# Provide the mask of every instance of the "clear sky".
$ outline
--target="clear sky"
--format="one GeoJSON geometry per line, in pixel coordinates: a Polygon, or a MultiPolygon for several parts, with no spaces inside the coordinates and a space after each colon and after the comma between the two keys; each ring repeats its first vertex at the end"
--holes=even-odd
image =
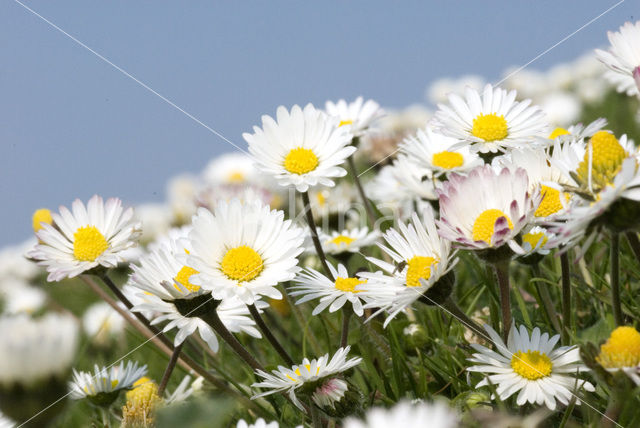
{"type": "MultiPolygon", "coordinates": [[[[425,87],[436,78],[474,73],[496,81],[507,67],[524,64],[618,2],[609,0],[463,1],[298,1],[190,1],[78,0],[74,1],[26,0],[22,2],[242,148],[247,147],[240,135],[259,122],[261,114],[274,114],[277,106],[312,103],[323,106],[325,100],[363,96],[375,99],[385,107],[401,107],[424,100],[425,87]]],[[[2,196],[0,246],[25,240],[31,233],[30,216],[35,208],[68,205],[77,197],[86,201],[91,195],[117,196],[129,203],[162,201],[167,180],[180,172],[199,172],[213,156],[235,148],[44,22],[13,0],[1,0],[0,9],[0,192],[2,196]]],[[[607,45],[606,30],[615,30],[626,20],[636,20],[638,2],[627,0],[531,65],[540,70],[574,58],[595,47],[607,45]]]]}

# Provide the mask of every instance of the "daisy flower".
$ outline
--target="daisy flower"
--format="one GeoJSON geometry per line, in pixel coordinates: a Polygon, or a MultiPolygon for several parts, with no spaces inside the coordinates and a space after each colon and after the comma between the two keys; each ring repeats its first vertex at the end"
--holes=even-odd
{"type": "Polygon", "coordinates": [[[400,151],[412,161],[431,170],[436,177],[446,173],[455,172],[466,172],[483,163],[481,159],[475,153],[471,153],[468,147],[454,147],[459,143],[458,139],[448,137],[436,132],[431,127],[427,127],[423,130],[418,130],[416,135],[406,138],[400,146],[400,151]]]}
{"type": "Polygon", "coordinates": [[[455,411],[450,408],[446,403],[438,401],[431,403],[419,402],[415,403],[411,403],[407,401],[400,401],[390,409],[380,408],[372,408],[367,411],[362,421],[352,417],[345,419],[344,428],[387,428],[392,427],[415,428],[429,427],[446,428],[454,428],[458,426],[459,422],[459,418],[455,411]]]}
{"type": "Polygon", "coordinates": [[[522,233],[522,242],[521,246],[524,251],[523,257],[529,256],[534,254],[545,255],[549,254],[550,250],[554,248],[552,244],[555,236],[546,229],[538,225],[527,228],[525,228],[522,233]]]}
{"type": "Polygon", "coordinates": [[[285,220],[283,211],[271,210],[259,201],[243,202],[235,200],[228,202],[220,202],[213,213],[201,207],[193,220],[193,230],[188,234],[193,250],[187,255],[185,264],[198,272],[190,276],[190,282],[212,292],[215,299],[237,296],[246,304],[252,304],[262,295],[276,299],[282,299],[282,294],[275,288],[279,283],[293,279],[299,270],[297,256],[303,251],[304,231],[293,225],[291,220],[285,220]]]}
{"type": "Polygon", "coordinates": [[[627,95],[638,95],[639,91],[637,81],[640,70],[640,20],[634,24],[627,22],[620,27],[619,32],[608,32],[608,38],[611,44],[608,52],[596,48],[596,53],[599,60],[610,69],[604,76],[617,87],[617,92],[626,92],[627,95]]]}
{"type": "Polygon", "coordinates": [[[332,264],[327,263],[332,275],[336,280],[332,281],[326,276],[311,268],[306,269],[296,277],[295,281],[298,285],[290,288],[296,291],[292,291],[291,296],[304,296],[295,303],[299,304],[319,298],[319,303],[314,309],[312,313],[314,316],[320,313],[329,306],[329,312],[335,312],[344,306],[347,301],[351,303],[354,312],[359,316],[363,316],[363,307],[362,302],[358,295],[362,290],[358,286],[368,281],[354,277],[350,277],[344,265],[338,264],[336,269],[332,264]]]}
{"type": "Polygon", "coordinates": [[[342,232],[334,231],[329,234],[320,231],[320,239],[325,253],[330,254],[340,254],[346,252],[358,252],[361,248],[369,246],[374,244],[380,235],[378,231],[371,231],[366,227],[350,229],[342,230],[342,232]]]}
{"type": "Polygon", "coordinates": [[[162,399],[158,394],[158,385],[152,380],[146,376],[141,378],[132,384],[133,388],[125,393],[126,398],[126,402],[122,409],[122,425],[131,427],[142,426],[153,426],[157,407],[162,403],[162,399]]]}
{"type": "Polygon", "coordinates": [[[252,183],[259,184],[259,175],[255,169],[253,161],[250,156],[243,153],[226,153],[213,159],[208,163],[203,172],[203,176],[205,183],[212,185],[229,184],[243,184],[252,183]]]}
{"type": "Polygon", "coordinates": [[[362,297],[368,301],[366,307],[378,307],[389,312],[389,317],[385,320],[384,327],[400,312],[433,287],[436,282],[452,269],[458,260],[451,260],[451,243],[445,239],[440,238],[436,229],[431,209],[425,209],[423,213],[424,222],[414,212],[410,224],[399,223],[397,229],[391,228],[383,236],[388,246],[379,244],[380,248],[391,257],[394,263],[390,263],[371,257],[367,257],[368,261],[385,271],[373,273],[362,272],[359,276],[368,281],[366,288],[358,287],[363,289],[362,297]]]}
{"type": "Polygon", "coordinates": [[[52,215],[55,226],[42,222],[42,228],[35,233],[40,241],[27,255],[46,268],[49,273],[47,281],[59,281],[65,278],[71,278],[99,266],[113,268],[123,261],[122,252],[136,245],[136,240],[140,233],[140,225],[132,221],[133,213],[132,207],[123,211],[121,200],[114,198],[108,199],[105,205],[102,198],[96,195],[91,198],[86,206],[77,198],[73,203],[71,212],[65,207],[60,207],[60,213],[52,215]]]}
{"type": "Polygon", "coordinates": [[[439,109],[435,116],[439,131],[448,136],[461,140],[470,146],[471,151],[483,153],[495,153],[509,149],[527,147],[535,143],[536,138],[547,134],[547,124],[545,120],[543,111],[537,106],[530,106],[531,100],[515,101],[516,95],[515,89],[509,92],[503,89],[495,88],[487,84],[482,94],[471,88],[465,89],[465,100],[453,93],[449,97],[449,105],[439,104],[439,109]]]}
{"type": "Polygon", "coordinates": [[[94,366],[94,373],[73,370],[73,381],[69,382],[70,397],[77,400],[87,398],[93,403],[97,405],[109,406],[114,402],[122,390],[127,390],[131,389],[134,383],[146,374],[147,369],[146,365],[141,366],[136,362],[129,361],[126,365],[122,361],[118,366],[104,367],[94,366]]]}
{"type": "Polygon", "coordinates": [[[279,184],[286,187],[293,186],[300,192],[306,192],[309,188],[319,185],[331,187],[335,185],[332,179],[346,175],[346,171],[339,166],[357,149],[350,145],[352,137],[349,127],[340,127],[338,118],[332,117],[308,104],[303,110],[296,104],[289,113],[282,105],[277,110],[277,121],[265,114],[262,118],[262,128],[254,127],[254,134],[244,133],[243,138],[249,143],[249,150],[260,170],[276,179],[279,184]]]}
{"type": "MultiPolygon", "coordinates": [[[[512,326],[506,346],[498,334],[489,325],[484,326],[496,348],[496,352],[479,344],[470,344],[476,351],[469,360],[477,365],[467,367],[467,371],[483,373],[486,377],[475,388],[488,385],[496,385],[496,392],[502,401],[519,392],[516,400],[518,407],[527,403],[545,405],[551,410],[556,410],[557,402],[566,405],[575,397],[574,389],[583,389],[590,392],[596,390],[592,384],[577,377],[580,373],[588,370],[581,362],[578,346],[555,347],[561,335],[556,335],[550,338],[548,333],[542,333],[536,326],[530,335],[523,325],[519,330],[512,326]]],[[[578,399],[575,404],[581,404],[578,399]]]]}
{"type": "Polygon", "coordinates": [[[108,304],[104,302],[99,302],[90,306],[85,312],[82,318],[83,328],[89,338],[95,343],[99,345],[106,345],[110,343],[112,339],[122,337],[125,327],[125,319],[115,310],[108,304]]]}
{"type": "Polygon", "coordinates": [[[597,362],[608,371],[613,372],[621,370],[626,374],[638,385],[640,385],[640,334],[634,327],[628,326],[620,326],[615,329],[607,340],[600,348],[600,352],[596,359],[597,362]]]}
{"type": "MultiPolygon", "coordinates": [[[[437,200],[436,189],[437,183],[431,170],[425,166],[419,164],[413,161],[407,156],[400,154],[394,161],[391,167],[391,171],[400,187],[402,192],[399,197],[403,197],[413,200],[421,199],[424,200],[437,200]]],[[[387,192],[393,191],[390,188],[387,192]]]]}
{"type": "Polygon", "coordinates": [[[279,425],[277,421],[273,421],[268,423],[262,418],[258,418],[253,424],[249,424],[243,419],[239,420],[235,428],[279,428],[279,425]]]}
{"type": "Polygon", "coordinates": [[[336,103],[327,100],[325,106],[325,110],[327,114],[333,117],[337,117],[340,121],[338,126],[349,125],[352,133],[356,136],[362,135],[376,119],[380,118],[384,113],[379,104],[372,100],[363,101],[363,97],[359,97],[354,101],[348,104],[343,98],[336,103]]]}
{"type": "Polygon", "coordinates": [[[436,221],[441,236],[453,242],[460,248],[476,250],[495,249],[507,243],[515,253],[523,253],[514,239],[531,218],[538,204],[539,196],[531,197],[528,191],[528,178],[525,170],[519,167],[513,171],[506,167],[497,173],[489,164],[472,170],[466,177],[453,173],[439,191],[440,201],[440,220],[436,221]]]}
{"type": "Polygon", "coordinates": [[[279,366],[277,370],[272,370],[271,374],[260,370],[255,371],[258,375],[264,379],[260,382],[254,383],[251,387],[260,388],[264,388],[268,390],[252,397],[253,399],[281,392],[287,391],[289,396],[294,404],[302,410],[303,407],[296,395],[296,391],[306,385],[317,384],[329,377],[334,377],[359,364],[363,358],[355,357],[348,360],[346,358],[351,346],[348,346],[343,348],[339,348],[329,361],[329,353],[317,359],[309,361],[306,357],[300,365],[295,365],[290,368],[279,366]]]}

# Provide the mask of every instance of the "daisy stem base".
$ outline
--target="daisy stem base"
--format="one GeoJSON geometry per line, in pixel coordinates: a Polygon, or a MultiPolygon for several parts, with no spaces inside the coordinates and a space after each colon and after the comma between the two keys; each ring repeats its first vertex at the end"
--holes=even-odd
{"type": "Polygon", "coordinates": [[[449,297],[443,302],[442,307],[447,311],[467,328],[471,330],[480,337],[486,337],[486,334],[481,327],[477,323],[467,316],[465,312],[457,305],[455,301],[449,297]]]}
{"type": "Polygon", "coordinates": [[[611,234],[610,257],[610,264],[611,272],[610,276],[613,314],[616,326],[621,326],[624,322],[621,309],[619,276],[620,272],[619,261],[619,246],[620,236],[616,233],[611,234]]]}
{"type": "Polygon", "coordinates": [[[340,346],[343,348],[347,346],[348,341],[349,327],[349,323],[351,316],[351,311],[344,307],[343,306],[342,315],[342,328],[340,346]]]}
{"type": "Polygon", "coordinates": [[[502,332],[503,340],[507,343],[509,331],[512,323],[510,299],[509,260],[504,260],[494,264],[494,268],[498,284],[500,296],[500,300],[502,320],[502,332]]]}
{"type": "MultiPolygon", "coordinates": [[[[376,217],[371,206],[370,202],[366,196],[358,175],[354,159],[352,154],[347,160],[349,168],[349,171],[353,178],[356,185],[357,190],[364,206],[371,229],[375,229],[376,225],[376,217]]],[[[356,137],[354,140],[358,139],[356,137]]],[[[356,144],[356,141],[353,142],[356,144]]]]}
{"type": "Polygon", "coordinates": [[[289,366],[293,365],[293,359],[287,352],[274,335],[264,321],[258,310],[254,304],[250,304],[252,305],[247,305],[250,313],[258,326],[260,330],[278,353],[289,366]]]}
{"type": "Polygon", "coordinates": [[[569,256],[568,252],[564,252],[560,255],[561,269],[561,278],[562,300],[562,313],[563,327],[561,332],[561,336],[563,345],[569,345],[569,335],[572,330],[571,296],[571,286],[570,269],[569,256]]]}
{"type": "Polygon", "coordinates": [[[165,370],[158,389],[158,396],[162,397],[167,385],[172,373],[179,358],[182,349],[183,343],[175,347],[165,370]]]}
{"type": "Polygon", "coordinates": [[[311,232],[311,236],[317,255],[321,262],[324,271],[327,277],[333,282],[335,282],[335,279],[332,274],[328,266],[325,253],[324,252],[318,236],[316,225],[314,220],[309,197],[308,192],[301,192],[304,208],[305,213],[311,232]]]}

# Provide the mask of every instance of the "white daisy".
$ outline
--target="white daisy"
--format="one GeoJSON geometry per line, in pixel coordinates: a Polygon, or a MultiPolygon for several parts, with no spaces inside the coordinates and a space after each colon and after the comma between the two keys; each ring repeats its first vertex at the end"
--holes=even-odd
{"type": "Polygon", "coordinates": [[[392,174],[394,175],[404,195],[412,200],[437,200],[436,189],[437,182],[434,177],[432,170],[411,160],[408,156],[400,154],[394,161],[391,167],[392,174]]]}
{"type": "Polygon", "coordinates": [[[380,118],[384,113],[379,104],[372,100],[363,101],[363,97],[359,97],[354,101],[348,104],[343,98],[336,103],[327,100],[325,106],[325,110],[328,115],[339,118],[339,126],[349,125],[352,133],[356,136],[362,135],[376,119],[380,118]]]}
{"type": "Polygon", "coordinates": [[[82,318],[82,322],[84,330],[88,337],[95,343],[99,345],[106,345],[113,339],[122,337],[125,327],[125,319],[114,309],[108,304],[104,302],[99,302],[90,306],[85,312],[82,318]]]}
{"type": "Polygon", "coordinates": [[[147,370],[146,364],[141,366],[136,362],[129,361],[125,366],[123,360],[118,366],[102,367],[95,365],[93,373],[73,370],[73,381],[69,382],[70,397],[77,400],[87,398],[95,404],[108,406],[113,403],[121,391],[130,389],[134,383],[146,374],[147,370]]]}
{"type": "Polygon", "coordinates": [[[227,184],[244,184],[253,183],[258,184],[260,174],[255,169],[253,160],[247,154],[235,152],[233,153],[226,153],[215,158],[210,161],[205,168],[202,174],[205,183],[212,185],[227,184]]]}
{"type": "Polygon", "coordinates": [[[14,314],[23,313],[32,314],[41,309],[45,306],[47,299],[47,294],[40,288],[32,286],[27,282],[18,278],[0,280],[0,302],[2,300],[3,312],[7,314],[14,314]]]}
{"type": "Polygon", "coordinates": [[[279,283],[293,279],[299,270],[297,256],[303,251],[304,231],[292,224],[291,220],[285,220],[283,211],[271,210],[257,201],[241,203],[236,199],[230,203],[222,202],[218,204],[214,214],[205,209],[200,208],[193,222],[193,229],[189,235],[193,249],[186,258],[186,264],[199,272],[190,277],[191,283],[211,291],[216,300],[237,295],[245,304],[251,304],[262,295],[276,299],[282,298],[281,293],[275,288],[279,283]]]}
{"type": "Polygon", "coordinates": [[[635,78],[640,73],[639,69],[640,65],[640,20],[634,24],[627,22],[620,27],[619,32],[608,32],[608,37],[612,47],[607,51],[596,49],[597,58],[604,63],[610,70],[604,75],[608,80],[617,86],[618,92],[626,92],[627,95],[638,95],[639,91],[635,78]]]}
{"type": "Polygon", "coordinates": [[[520,167],[513,171],[506,167],[497,173],[491,166],[486,165],[472,170],[467,177],[456,174],[452,174],[439,192],[440,198],[440,220],[436,221],[441,236],[453,242],[460,248],[479,250],[494,248],[507,244],[517,253],[523,252],[514,239],[531,218],[539,201],[539,195],[530,196],[528,192],[528,178],[525,170],[520,167]]]}
{"type": "Polygon", "coordinates": [[[6,416],[1,413],[0,414],[0,428],[14,428],[18,426],[18,424],[14,422],[6,416]]]}
{"type": "Polygon", "coordinates": [[[336,214],[341,214],[345,213],[355,205],[359,201],[357,192],[354,185],[346,181],[340,181],[335,187],[329,188],[317,188],[309,192],[312,212],[315,218],[325,217],[336,214]]]}
{"type": "Polygon", "coordinates": [[[362,302],[358,295],[361,291],[359,286],[367,281],[349,275],[344,265],[338,264],[336,269],[332,264],[328,263],[328,267],[336,281],[331,281],[328,277],[311,268],[306,269],[297,276],[295,280],[297,286],[291,287],[293,291],[290,296],[304,296],[295,303],[299,304],[320,298],[319,302],[312,312],[314,316],[320,313],[329,306],[329,312],[335,312],[344,306],[347,301],[351,303],[354,312],[359,316],[363,316],[363,307],[362,302]]]}
{"type": "Polygon", "coordinates": [[[306,384],[314,383],[343,372],[359,364],[363,358],[356,357],[346,360],[347,355],[350,349],[350,345],[344,348],[339,348],[329,361],[329,353],[317,359],[309,361],[306,357],[300,365],[295,365],[290,368],[279,366],[277,370],[272,370],[271,374],[260,370],[255,372],[264,379],[260,382],[254,383],[251,387],[268,389],[268,391],[255,395],[253,399],[280,392],[287,391],[289,396],[295,405],[302,410],[303,407],[296,395],[296,391],[306,384]]]}
{"type": "Polygon", "coordinates": [[[48,281],[59,281],[65,278],[71,278],[98,266],[113,268],[123,261],[121,252],[136,245],[136,240],[140,233],[140,225],[132,221],[133,213],[132,207],[123,211],[121,200],[114,198],[108,199],[105,205],[101,197],[95,195],[89,201],[86,207],[78,198],[72,203],[72,212],[65,207],[60,207],[60,214],[52,214],[55,226],[41,222],[43,228],[35,233],[41,242],[27,254],[48,269],[48,281]]]}
{"type": "Polygon", "coordinates": [[[379,232],[374,230],[370,232],[367,227],[361,227],[363,228],[347,229],[340,232],[334,231],[329,234],[320,231],[320,239],[325,253],[330,254],[340,254],[346,252],[359,252],[360,249],[374,244],[380,236],[379,232]]]}
{"type": "Polygon", "coordinates": [[[253,424],[249,424],[243,419],[239,420],[235,428],[279,428],[279,425],[277,421],[273,421],[268,423],[262,418],[258,418],[253,424]]]}
{"type": "Polygon", "coordinates": [[[397,229],[391,228],[383,236],[388,246],[379,244],[380,248],[392,258],[394,264],[368,256],[367,260],[385,271],[373,273],[362,272],[359,276],[367,280],[367,286],[357,287],[363,290],[362,295],[368,302],[365,307],[376,307],[389,312],[389,317],[385,320],[384,327],[401,311],[414,302],[424,293],[433,287],[435,283],[453,268],[458,260],[451,260],[451,243],[438,235],[431,210],[423,210],[423,221],[414,213],[410,224],[399,223],[397,229]]]}
{"type": "Polygon", "coordinates": [[[458,426],[459,422],[459,418],[455,411],[450,408],[446,403],[438,401],[431,403],[419,402],[415,403],[411,403],[407,401],[400,401],[390,409],[382,408],[372,408],[367,411],[363,421],[352,417],[346,419],[344,423],[344,428],[387,428],[392,427],[415,428],[431,427],[442,428],[454,428],[458,426]]]}
{"type": "Polygon", "coordinates": [[[534,226],[523,229],[522,236],[522,242],[521,246],[524,252],[521,256],[526,257],[535,254],[546,255],[550,253],[551,249],[555,248],[554,246],[554,242],[555,235],[549,232],[547,229],[540,226],[534,226]]]}
{"type": "Polygon", "coordinates": [[[357,149],[350,145],[352,137],[349,127],[339,127],[339,119],[330,116],[309,104],[303,109],[296,105],[289,112],[281,105],[277,110],[277,122],[269,116],[262,116],[262,128],[254,127],[254,134],[244,133],[243,138],[249,143],[249,150],[259,169],[268,175],[275,178],[281,186],[294,186],[300,193],[318,185],[331,187],[335,184],[332,179],[346,175],[346,171],[339,166],[357,149]]]}
{"type": "Polygon", "coordinates": [[[445,136],[439,133],[434,132],[430,126],[424,129],[418,130],[416,135],[406,138],[400,146],[400,151],[404,154],[412,161],[431,170],[435,176],[453,172],[465,172],[483,163],[481,159],[475,153],[471,153],[468,147],[463,147],[453,148],[459,143],[458,139],[445,136]]]}
{"type": "Polygon", "coordinates": [[[38,241],[34,236],[21,243],[16,245],[7,246],[0,249],[0,283],[7,279],[12,280],[17,279],[27,281],[34,279],[43,269],[27,258],[26,253],[34,247],[38,241]]]}
{"type": "Polygon", "coordinates": [[[180,225],[188,224],[191,218],[194,214],[197,208],[196,203],[197,194],[200,188],[200,181],[194,176],[190,174],[182,174],[171,178],[167,184],[167,200],[172,216],[172,223],[180,225]]]}
{"type": "Polygon", "coordinates": [[[435,116],[438,130],[445,135],[464,141],[474,151],[482,153],[504,151],[508,149],[526,147],[536,143],[536,138],[547,134],[547,127],[542,110],[536,106],[530,106],[531,100],[515,101],[516,95],[515,90],[509,92],[499,88],[495,88],[487,84],[481,96],[478,91],[468,88],[465,92],[465,100],[454,94],[449,95],[449,105],[439,104],[439,110],[435,116]]]}
{"type": "MultiPolygon", "coordinates": [[[[578,378],[579,374],[589,370],[581,363],[578,346],[565,346],[554,348],[561,335],[549,337],[548,333],[541,334],[540,328],[535,327],[530,336],[525,327],[521,325],[519,330],[513,326],[510,331],[507,346],[491,327],[484,325],[496,348],[496,352],[477,344],[470,344],[477,352],[468,360],[477,364],[467,368],[468,371],[488,374],[475,388],[493,384],[501,400],[505,400],[519,391],[516,401],[519,407],[527,403],[540,405],[544,404],[551,410],[556,410],[557,401],[566,406],[575,396],[574,391],[581,389],[591,392],[595,390],[591,383],[578,378]]],[[[575,404],[581,404],[579,398],[575,404]]]]}

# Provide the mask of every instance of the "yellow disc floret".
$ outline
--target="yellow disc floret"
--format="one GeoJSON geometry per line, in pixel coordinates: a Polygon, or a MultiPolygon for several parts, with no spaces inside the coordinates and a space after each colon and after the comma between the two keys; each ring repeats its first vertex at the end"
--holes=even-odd
{"type": "Polygon", "coordinates": [[[472,232],[472,238],[476,241],[483,241],[490,245],[492,245],[491,239],[494,233],[495,223],[499,218],[503,217],[507,220],[509,229],[513,229],[513,225],[510,218],[503,212],[497,209],[488,209],[481,213],[476,219],[473,225],[472,232]]]}
{"type": "Polygon", "coordinates": [[[351,237],[344,235],[339,235],[329,241],[331,243],[335,244],[339,246],[342,244],[348,245],[352,243],[355,239],[351,237]]]}
{"type": "Polygon", "coordinates": [[[623,326],[615,328],[608,340],[600,347],[600,353],[596,358],[597,362],[606,368],[618,368],[639,366],[640,362],[640,334],[635,328],[628,326],[623,326]]]}
{"type": "Polygon", "coordinates": [[[345,125],[349,125],[353,124],[353,120],[342,120],[341,122],[340,120],[338,127],[344,126],[345,125]]]}
{"type": "Polygon", "coordinates": [[[433,165],[445,169],[451,169],[462,166],[464,163],[464,159],[462,154],[456,152],[446,151],[442,151],[433,155],[432,160],[433,165]]]}
{"type": "Polygon", "coordinates": [[[335,288],[340,291],[356,293],[363,291],[361,290],[355,290],[355,286],[366,283],[367,281],[366,279],[352,278],[348,278],[338,277],[335,281],[335,288]]]}
{"type": "Polygon", "coordinates": [[[550,376],[552,369],[552,363],[549,357],[544,353],[529,350],[526,352],[518,351],[514,353],[511,359],[511,366],[517,374],[529,380],[535,380],[550,376]]]}
{"type": "Polygon", "coordinates": [[[540,244],[541,247],[547,243],[548,239],[544,232],[537,232],[531,233],[524,234],[522,238],[523,243],[527,243],[534,249],[540,244]]]}
{"type": "Polygon", "coordinates": [[[247,246],[239,246],[228,250],[222,260],[221,265],[221,270],[228,278],[242,282],[252,280],[260,274],[264,268],[264,264],[260,255],[253,249],[247,246]]]}
{"type": "MultiPolygon", "coordinates": [[[[183,266],[177,274],[175,280],[184,287],[191,292],[197,292],[200,288],[200,287],[189,282],[189,279],[192,275],[200,273],[198,271],[192,268],[187,266],[183,266]]],[[[176,284],[176,288],[180,291],[179,286],[178,288],[176,284]]]]}
{"type": "Polygon", "coordinates": [[[596,191],[602,189],[607,185],[612,183],[617,173],[618,173],[627,154],[625,150],[614,135],[610,132],[606,131],[597,131],[591,138],[583,159],[578,166],[577,173],[580,178],[583,182],[587,183],[589,179],[589,158],[590,154],[589,147],[591,147],[592,156],[591,173],[592,187],[595,187],[596,191]]]}
{"type": "Polygon", "coordinates": [[[230,183],[241,183],[245,181],[245,176],[243,172],[241,171],[233,171],[227,175],[227,181],[230,183]]]}
{"type": "Polygon", "coordinates": [[[74,257],[78,260],[83,261],[95,261],[104,251],[108,249],[109,245],[103,234],[94,226],[85,226],[78,228],[74,235],[73,250],[74,257]]]}
{"type": "Polygon", "coordinates": [[[284,161],[284,166],[287,171],[291,173],[301,175],[315,170],[318,165],[319,161],[317,157],[312,150],[300,147],[290,150],[284,161]]]}
{"type": "Polygon", "coordinates": [[[143,377],[134,383],[134,389],[126,393],[126,404],[122,407],[123,417],[123,427],[143,427],[154,426],[154,410],[161,401],[156,383],[147,377],[143,377]]]}
{"type": "Polygon", "coordinates": [[[552,140],[553,140],[562,135],[570,135],[570,132],[567,130],[563,128],[557,127],[559,128],[555,128],[553,132],[550,134],[548,138],[552,140]]]}
{"type": "Polygon", "coordinates": [[[410,287],[417,287],[421,286],[419,279],[428,280],[431,276],[431,267],[439,261],[436,258],[427,256],[415,256],[407,261],[406,285],[410,287]]]}
{"type": "Polygon", "coordinates": [[[52,216],[50,210],[42,208],[44,209],[39,209],[34,212],[32,219],[32,223],[34,232],[37,232],[44,227],[42,227],[41,223],[52,224],[53,222],[52,216]]]}
{"type": "Polygon", "coordinates": [[[560,197],[565,198],[564,194],[561,195],[560,191],[554,188],[542,184],[540,191],[542,195],[542,199],[539,205],[534,214],[537,217],[546,217],[556,213],[563,208],[563,204],[560,197]]]}
{"type": "Polygon", "coordinates": [[[473,119],[473,125],[471,131],[472,135],[485,141],[490,142],[505,139],[508,135],[508,127],[507,122],[503,115],[498,115],[494,113],[485,115],[481,114],[473,119]]]}

